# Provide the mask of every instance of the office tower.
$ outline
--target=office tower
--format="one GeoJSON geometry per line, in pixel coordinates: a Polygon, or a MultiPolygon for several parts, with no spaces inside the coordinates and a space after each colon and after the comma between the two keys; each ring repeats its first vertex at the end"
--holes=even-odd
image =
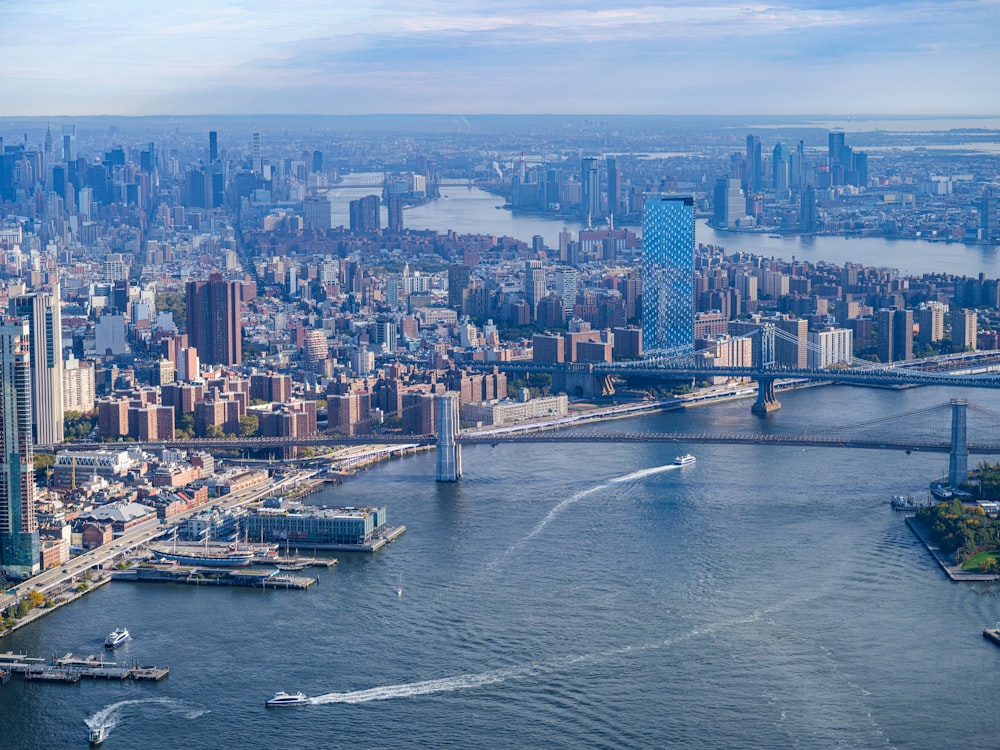
{"type": "Polygon", "coordinates": [[[0,460],[0,571],[6,576],[19,579],[28,578],[40,570],[40,553],[34,493],[31,397],[30,334],[28,321],[5,320],[0,325],[0,448],[2,452],[0,460]]]}
{"type": "Polygon", "coordinates": [[[387,227],[390,231],[399,232],[403,230],[403,208],[402,197],[398,195],[390,195],[388,199],[388,206],[387,227]]]}
{"type": "Polygon", "coordinates": [[[961,351],[975,351],[977,347],[978,319],[976,311],[968,309],[962,309],[951,312],[952,343],[955,349],[961,351]]]}
{"type": "Polygon", "coordinates": [[[804,233],[810,233],[815,232],[817,228],[816,205],[815,191],[812,186],[808,186],[803,191],[800,200],[799,229],[804,233]]]}
{"type": "Polygon", "coordinates": [[[209,162],[212,163],[218,161],[218,154],[217,131],[209,131],[209,162]]]}
{"type": "Polygon", "coordinates": [[[615,158],[610,157],[606,159],[607,169],[608,214],[613,217],[619,215],[620,193],[620,172],[615,158]]]}
{"type": "Polygon", "coordinates": [[[242,282],[226,282],[219,273],[213,273],[208,281],[188,282],[186,290],[187,316],[187,330],[190,346],[197,349],[200,359],[209,364],[234,365],[242,362],[242,323],[241,312],[242,282]]]}
{"type": "Polygon", "coordinates": [[[464,311],[463,300],[463,293],[469,288],[471,280],[471,268],[467,265],[457,265],[449,266],[448,271],[448,307],[454,309],[464,311]]]}
{"type": "Polygon", "coordinates": [[[693,195],[688,194],[651,193],[645,196],[643,233],[642,298],[643,343],[647,351],[676,350],[689,353],[693,348],[695,215],[693,195]]]}
{"type": "Polygon", "coordinates": [[[775,145],[773,152],[772,167],[772,184],[776,193],[784,193],[788,190],[790,183],[790,176],[791,158],[789,150],[780,142],[775,145]]]}
{"type": "Polygon", "coordinates": [[[745,198],[738,179],[728,178],[720,178],[716,184],[714,192],[715,206],[714,204],[713,224],[720,228],[731,228],[736,226],[739,219],[745,214],[745,198]]]}
{"type": "Polygon", "coordinates": [[[763,173],[762,150],[760,138],[753,135],[748,135],[746,139],[746,152],[747,184],[750,191],[755,193],[761,191],[763,187],[763,173]]]}
{"type": "Polygon", "coordinates": [[[876,313],[877,336],[877,352],[880,362],[887,363],[897,361],[905,361],[913,358],[912,339],[913,315],[912,310],[887,309],[883,308],[876,313]]]}
{"type": "Polygon", "coordinates": [[[998,188],[991,186],[984,189],[979,202],[980,220],[979,240],[986,242],[994,242],[1000,239],[1000,196],[998,188]]]}
{"type": "Polygon", "coordinates": [[[841,153],[845,146],[845,134],[842,132],[830,132],[828,135],[828,162],[831,166],[836,163],[840,163],[841,153]]]}
{"type": "Polygon", "coordinates": [[[49,446],[62,443],[64,436],[63,378],[61,307],[59,299],[59,284],[56,280],[52,293],[40,292],[17,296],[10,301],[10,315],[26,321],[29,326],[29,346],[31,365],[31,394],[33,437],[35,444],[49,446]]]}
{"type": "Polygon", "coordinates": [[[252,152],[252,170],[255,175],[262,176],[262,136],[260,130],[254,130],[252,134],[251,150],[252,152]]]}
{"type": "Polygon", "coordinates": [[[63,126],[62,132],[63,146],[63,160],[67,163],[73,162],[77,159],[76,136],[75,125],[63,126]]]}
{"type": "Polygon", "coordinates": [[[324,156],[322,150],[314,150],[312,156],[312,162],[311,171],[314,173],[322,173],[324,166],[324,156]]]}
{"type": "Polygon", "coordinates": [[[581,161],[581,215],[585,220],[589,221],[600,217],[600,180],[598,160],[594,158],[586,158],[581,161]]]}
{"type": "Polygon", "coordinates": [[[864,152],[853,152],[854,170],[856,177],[854,184],[860,187],[867,187],[868,183],[868,155],[864,152]]]}
{"type": "Polygon", "coordinates": [[[536,320],[537,316],[538,304],[545,295],[545,272],[540,261],[529,260],[525,262],[525,276],[524,280],[525,300],[530,309],[531,320],[536,320]]]}
{"type": "Polygon", "coordinates": [[[332,227],[332,205],[326,195],[311,194],[306,196],[303,205],[303,217],[305,226],[314,230],[318,233],[324,233],[332,227]]]}
{"type": "Polygon", "coordinates": [[[380,202],[378,196],[370,195],[359,199],[350,201],[349,207],[350,221],[350,229],[354,231],[377,231],[380,227],[380,202]]]}

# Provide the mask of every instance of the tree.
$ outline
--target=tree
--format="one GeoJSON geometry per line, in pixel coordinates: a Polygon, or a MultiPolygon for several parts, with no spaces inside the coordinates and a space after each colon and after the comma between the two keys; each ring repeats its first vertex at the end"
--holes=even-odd
{"type": "Polygon", "coordinates": [[[37,591],[32,591],[28,594],[27,599],[32,608],[41,606],[45,600],[44,596],[41,592],[37,591]]]}
{"type": "Polygon", "coordinates": [[[33,458],[36,481],[43,482],[51,473],[55,463],[56,458],[53,453],[39,452],[35,452],[33,458]]]}
{"type": "Polygon", "coordinates": [[[220,438],[224,437],[224,428],[220,425],[209,425],[206,430],[206,436],[209,438],[220,438]]]}
{"type": "Polygon", "coordinates": [[[240,435],[243,437],[250,437],[256,435],[259,429],[259,417],[255,414],[245,414],[239,418],[240,426],[240,435]]]}

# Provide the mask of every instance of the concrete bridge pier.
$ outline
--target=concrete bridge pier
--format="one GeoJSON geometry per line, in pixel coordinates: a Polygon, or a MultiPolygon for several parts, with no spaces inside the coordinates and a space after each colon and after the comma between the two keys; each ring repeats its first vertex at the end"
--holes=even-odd
{"type": "Polygon", "coordinates": [[[967,415],[968,402],[963,399],[953,399],[951,403],[952,409],[951,444],[949,462],[949,485],[953,488],[957,488],[968,480],[967,415]]]}
{"type": "Polygon", "coordinates": [[[762,377],[757,377],[758,389],[758,394],[757,399],[751,408],[752,413],[758,415],[765,416],[771,412],[780,409],[781,405],[775,396],[774,385],[774,378],[762,377]]]}
{"type": "Polygon", "coordinates": [[[559,393],[564,392],[572,397],[594,398],[592,397],[613,395],[615,391],[609,375],[594,372],[593,364],[572,364],[564,368],[554,369],[552,373],[552,393],[559,393]]]}
{"type": "Polygon", "coordinates": [[[461,453],[461,446],[456,443],[455,439],[459,429],[459,404],[457,396],[453,394],[444,394],[436,397],[437,424],[436,465],[436,482],[455,482],[462,476],[461,453]]]}

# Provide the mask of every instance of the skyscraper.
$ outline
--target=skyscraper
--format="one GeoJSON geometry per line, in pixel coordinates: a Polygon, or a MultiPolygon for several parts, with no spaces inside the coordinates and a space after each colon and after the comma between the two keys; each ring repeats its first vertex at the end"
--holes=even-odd
{"type": "Polygon", "coordinates": [[[403,206],[402,197],[398,195],[390,195],[388,199],[387,224],[388,229],[395,232],[399,232],[403,230],[403,206]]]}
{"type": "Polygon", "coordinates": [[[525,276],[524,281],[525,297],[525,301],[530,308],[531,320],[536,320],[537,316],[538,304],[545,295],[545,272],[540,261],[529,260],[525,262],[525,276]]]}
{"type": "Polygon", "coordinates": [[[27,578],[40,570],[39,540],[35,512],[31,402],[30,331],[28,321],[7,319],[0,324],[0,572],[7,576],[20,579],[27,578]]]}
{"type": "Polygon", "coordinates": [[[349,210],[350,229],[356,231],[377,231],[380,227],[380,201],[378,196],[370,195],[362,198],[350,201],[349,210]]]}
{"type": "Polygon", "coordinates": [[[746,141],[747,186],[750,192],[759,192],[763,187],[763,173],[762,150],[761,142],[759,136],[748,135],[746,141]]]}
{"type": "Polygon", "coordinates": [[[772,167],[772,183],[776,193],[783,193],[787,192],[790,182],[790,168],[791,160],[790,153],[787,148],[780,142],[775,145],[773,150],[772,167]]]}
{"type": "Polygon", "coordinates": [[[694,262],[695,228],[694,197],[689,194],[649,193],[645,197],[643,236],[642,289],[643,344],[647,351],[668,350],[692,351],[694,341],[694,262]]]}
{"type": "Polygon", "coordinates": [[[877,333],[877,352],[880,362],[906,361],[913,359],[913,341],[912,337],[913,319],[913,310],[881,309],[876,313],[877,333]]]}
{"type": "Polygon", "coordinates": [[[615,158],[609,157],[606,159],[607,169],[607,180],[608,214],[616,217],[619,213],[620,191],[620,172],[615,158]]]}
{"type": "Polygon", "coordinates": [[[187,314],[187,330],[190,345],[197,349],[201,361],[210,364],[232,365],[242,363],[242,320],[241,316],[242,284],[234,281],[226,282],[219,273],[213,273],[208,281],[188,282],[186,290],[187,314]]]}
{"type": "Polygon", "coordinates": [[[252,134],[252,141],[251,145],[252,155],[252,170],[257,176],[262,176],[262,133],[258,130],[254,130],[252,134]]]}
{"type": "Polygon", "coordinates": [[[26,320],[29,326],[29,345],[31,364],[31,394],[33,435],[35,444],[50,446],[62,443],[64,436],[63,378],[61,307],[59,299],[59,283],[55,280],[52,293],[40,292],[17,296],[10,301],[10,312],[12,316],[26,320]]]}
{"type": "Polygon", "coordinates": [[[209,131],[209,162],[212,163],[218,161],[218,152],[217,131],[209,131]]]}
{"type": "Polygon", "coordinates": [[[597,158],[583,158],[581,166],[581,216],[588,220],[599,218],[601,214],[600,207],[600,177],[597,158]]]}

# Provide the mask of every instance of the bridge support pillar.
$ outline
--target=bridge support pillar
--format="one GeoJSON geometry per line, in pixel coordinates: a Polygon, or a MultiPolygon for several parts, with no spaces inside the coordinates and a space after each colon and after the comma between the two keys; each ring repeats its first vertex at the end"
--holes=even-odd
{"type": "Polygon", "coordinates": [[[758,395],[756,401],[751,408],[752,413],[758,415],[765,416],[771,412],[780,409],[781,405],[775,396],[773,378],[761,377],[757,379],[758,385],[758,395]]]}
{"type": "Polygon", "coordinates": [[[949,466],[949,485],[953,488],[957,488],[968,480],[967,416],[967,410],[968,402],[963,399],[953,399],[951,403],[952,409],[951,442],[949,466]]]}
{"type": "Polygon", "coordinates": [[[461,446],[456,443],[455,439],[459,429],[459,404],[457,396],[453,394],[444,394],[436,397],[437,425],[436,466],[436,482],[455,482],[462,476],[461,455],[461,446]]]}

